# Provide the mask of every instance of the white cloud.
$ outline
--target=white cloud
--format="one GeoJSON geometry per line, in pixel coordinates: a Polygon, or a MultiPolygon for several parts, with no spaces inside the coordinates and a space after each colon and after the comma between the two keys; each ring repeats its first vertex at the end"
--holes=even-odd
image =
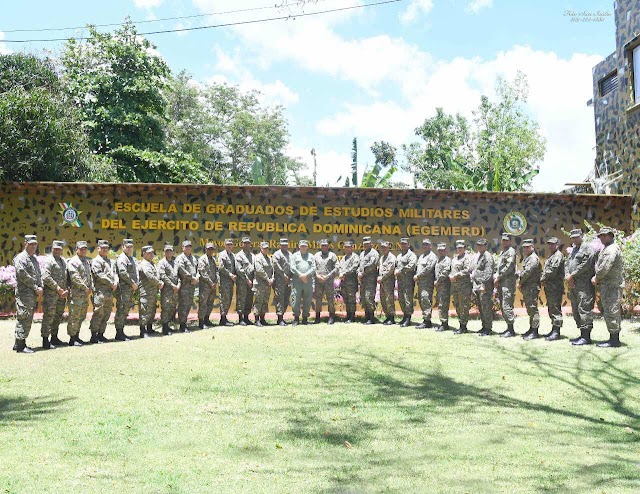
{"type": "Polygon", "coordinates": [[[143,9],[148,9],[158,7],[163,3],[163,0],[134,0],[134,5],[135,3],[136,8],[143,9]]]}
{"type": "Polygon", "coordinates": [[[8,54],[12,53],[12,50],[8,47],[6,43],[2,43],[1,40],[5,39],[5,34],[4,32],[0,32],[0,55],[4,54],[8,54]]]}
{"type": "Polygon", "coordinates": [[[426,16],[433,8],[433,0],[412,0],[410,4],[400,15],[400,21],[404,24],[409,24],[414,22],[418,19],[421,14],[426,16]]]}
{"type": "Polygon", "coordinates": [[[493,0],[472,0],[466,7],[465,11],[470,14],[477,14],[483,9],[492,7],[493,0]]]}

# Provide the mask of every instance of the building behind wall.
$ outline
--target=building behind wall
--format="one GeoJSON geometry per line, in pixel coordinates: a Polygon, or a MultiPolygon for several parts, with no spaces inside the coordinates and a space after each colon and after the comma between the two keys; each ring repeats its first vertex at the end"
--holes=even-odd
{"type": "Polygon", "coordinates": [[[595,180],[603,189],[595,192],[603,192],[632,195],[634,204],[633,219],[633,227],[638,228],[640,221],[640,132],[640,0],[619,0],[614,3],[616,50],[593,68],[593,103],[595,122],[596,144],[595,180]]]}

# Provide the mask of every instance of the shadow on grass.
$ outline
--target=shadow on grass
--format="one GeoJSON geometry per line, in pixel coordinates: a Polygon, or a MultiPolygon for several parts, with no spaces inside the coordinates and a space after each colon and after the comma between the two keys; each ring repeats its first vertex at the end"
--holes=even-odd
{"type": "Polygon", "coordinates": [[[63,411],[72,398],[41,397],[35,398],[24,396],[0,396],[0,426],[13,422],[25,422],[34,420],[45,419],[52,415],[63,411]]]}

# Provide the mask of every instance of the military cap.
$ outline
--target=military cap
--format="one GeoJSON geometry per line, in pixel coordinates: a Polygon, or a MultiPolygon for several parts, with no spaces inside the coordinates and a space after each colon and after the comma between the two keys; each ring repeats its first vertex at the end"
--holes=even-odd
{"type": "Polygon", "coordinates": [[[383,247],[389,247],[390,245],[389,241],[384,240],[380,242],[380,246],[383,247]]]}
{"type": "Polygon", "coordinates": [[[251,241],[250,237],[246,236],[242,238],[242,243],[250,243],[251,241]]]}
{"type": "Polygon", "coordinates": [[[173,251],[174,249],[172,245],[170,244],[165,244],[164,248],[163,249],[165,252],[169,250],[173,251]]]}
{"type": "Polygon", "coordinates": [[[371,238],[370,236],[367,236],[363,237],[363,243],[371,243],[371,238]]]}
{"type": "Polygon", "coordinates": [[[534,244],[534,243],[533,239],[524,239],[521,244],[523,247],[526,246],[533,246],[534,244]]]}
{"type": "Polygon", "coordinates": [[[76,250],[79,250],[83,248],[88,248],[88,245],[86,241],[80,241],[76,242],[76,250]]]}
{"type": "Polygon", "coordinates": [[[24,239],[27,244],[38,243],[36,235],[25,235],[24,239]]]}
{"type": "Polygon", "coordinates": [[[430,239],[425,238],[424,240],[423,238],[422,244],[425,245],[431,245],[432,243],[430,239]]]}
{"type": "Polygon", "coordinates": [[[354,246],[354,242],[352,240],[348,240],[344,242],[344,246],[347,247],[352,247],[354,246]]]}
{"type": "Polygon", "coordinates": [[[446,250],[447,248],[446,244],[444,243],[438,243],[437,246],[437,250],[446,250]]]}
{"type": "Polygon", "coordinates": [[[64,242],[59,240],[54,240],[52,244],[52,249],[60,248],[61,250],[64,246],[64,242]]]}
{"type": "Polygon", "coordinates": [[[308,241],[303,239],[299,241],[299,246],[308,246],[308,241]]]}
{"type": "Polygon", "coordinates": [[[133,246],[134,244],[134,243],[133,239],[124,239],[123,242],[123,247],[133,246]]]}
{"type": "Polygon", "coordinates": [[[583,235],[583,231],[580,229],[572,229],[570,233],[570,237],[573,238],[580,237],[583,235]]]}
{"type": "Polygon", "coordinates": [[[320,240],[320,242],[321,247],[323,245],[329,245],[328,239],[324,239],[320,240]]]}
{"type": "Polygon", "coordinates": [[[192,244],[190,240],[184,240],[181,245],[182,245],[183,249],[184,248],[188,246],[192,246],[192,244]]]}
{"type": "Polygon", "coordinates": [[[109,241],[103,239],[98,241],[98,247],[109,247],[110,245],[109,241]]]}
{"type": "Polygon", "coordinates": [[[559,243],[559,239],[556,237],[552,237],[548,238],[546,243],[551,244],[557,244],[559,243]]]}
{"type": "Polygon", "coordinates": [[[208,242],[205,246],[205,250],[212,248],[212,249],[216,247],[215,246],[212,242],[208,242]]]}
{"type": "Polygon", "coordinates": [[[225,245],[233,245],[233,239],[228,238],[228,239],[225,240],[225,245]]]}
{"type": "Polygon", "coordinates": [[[461,239],[457,240],[456,239],[455,244],[456,248],[465,247],[466,245],[465,241],[461,239]]]}
{"type": "Polygon", "coordinates": [[[261,250],[263,248],[268,248],[269,246],[269,242],[261,242],[260,245],[261,250]]]}
{"type": "Polygon", "coordinates": [[[476,241],[477,246],[478,245],[487,245],[488,243],[486,239],[485,238],[481,238],[476,241]]]}
{"type": "Polygon", "coordinates": [[[152,246],[150,245],[145,245],[147,246],[143,246],[141,250],[143,254],[145,254],[149,252],[153,252],[154,250],[152,246]]]}
{"type": "Polygon", "coordinates": [[[288,238],[280,238],[279,242],[281,246],[282,245],[288,245],[289,243],[288,238]]]}
{"type": "Polygon", "coordinates": [[[401,243],[407,243],[408,245],[409,241],[409,238],[404,237],[400,239],[401,243]]]}
{"type": "Polygon", "coordinates": [[[599,237],[605,235],[613,235],[614,232],[612,228],[604,226],[602,227],[601,227],[597,235],[599,237]]]}
{"type": "Polygon", "coordinates": [[[507,233],[502,233],[501,236],[501,240],[505,240],[509,241],[511,240],[511,236],[507,233]]]}

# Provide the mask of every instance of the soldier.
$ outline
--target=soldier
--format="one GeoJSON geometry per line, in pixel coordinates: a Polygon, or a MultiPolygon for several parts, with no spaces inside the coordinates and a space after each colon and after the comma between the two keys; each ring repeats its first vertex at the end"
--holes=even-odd
{"type": "Polygon", "coordinates": [[[620,247],[615,243],[613,229],[606,227],[602,227],[597,235],[605,246],[599,255],[595,267],[595,274],[591,281],[594,286],[600,286],[600,297],[603,309],[603,314],[610,336],[609,340],[597,344],[598,347],[617,347],[621,345],[619,335],[621,328],[621,305],[622,289],[624,285],[622,255],[620,247]]]}
{"type": "Polygon", "coordinates": [[[107,342],[109,341],[104,335],[113,307],[113,302],[114,292],[117,288],[118,284],[118,278],[116,273],[115,264],[110,260],[108,256],[110,244],[107,240],[98,240],[98,255],[91,262],[91,269],[93,277],[94,288],[92,301],[93,307],[93,312],[90,323],[91,336],[90,343],[94,344],[107,342]]]}
{"type": "Polygon", "coordinates": [[[67,331],[70,338],[68,346],[82,346],[86,343],[78,338],[82,323],[86,317],[89,297],[93,290],[93,283],[91,271],[91,265],[86,256],[88,247],[86,241],[78,241],[76,244],[76,255],[67,262],[67,268],[70,284],[69,310],[67,326],[67,331]]]}
{"type": "Polygon", "coordinates": [[[487,240],[483,238],[479,238],[476,243],[478,252],[474,267],[471,274],[471,278],[473,286],[473,291],[480,314],[482,324],[482,328],[478,334],[481,336],[488,336],[492,334],[493,312],[493,301],[492,297],[493,291],[494,262],[493,257],[487,249],[487,240]]]}
{"type": "Polygon", "coordinates": [[[254,257],[251,251],[251,241],[249,237],[242,238],[242,249],[236,256],[236,273],[238,277],[236,294],[237,298],[236,303],[237,310],[239,317],[239,324],[244,326],[253,324],[248,320],[253,304],[254,261],[254,257]]]}
{"type": "Polygon", "coordinates": [[[41,333],[43,340],[43,348],[47,349],[66,344],[58,338],[59,325],[62,319],[69,292],[68,288],[67,267],[67,262],[62,256],[62,250],[64,246],[64,242],[57,240],[53,240],[51,255],[46,258],[43,268],[42,275],[42,279],[44,287],[43,300],[43,315],[42,320],[41,333]]]}
{"type": "Polygon", "coordinates": [[[335,296],[334,283],[335,277],[338,272],[338,259],[335,253],[329,250],[329,243],[327,239],[320,240],[321,250],[314,255],[316,268],[315,273],[315,298],[316,314],[315,323],[319,324],[323,298],[326,298],[328,307],[329,315],[328,324],[334,324],[335,314],[335,296]]]}
{"type": "Polygon", "coordinates": [[[358,272],[360,264],[360,260],[358,255],[353,253],[353,249],[354,245],[353,241],[349,240],[344,243],[345,254],[340,261],[339,266],[339,278],[341,282],[341,294],[345,303],[346,315],[345,323],[351,323],[355,321],[356,303],[356,295],[358,288],[358,272]]]}
{"type": "Polygon", "coordinates": [[[234,287],[236,280],[236,262],[235,255],[232,251],[233,247],[233,239],[225,239],[225,250],[218,255],[218,269],[220,284],[220,326],[232,327],[234,324],[229,321],[227,317],[233,297],[234,287]]]}
{"type": "Polygon", "coordinates": [[[307,324],[311,303],[312,291],[312,281],[315,270],[315,258],[308,251],[308,243],[306,239],[299,242],[299,250],[291,256],[291,270],[293,281],[292,299],[293,297],[294,326],[298,324],[302,305],[302,324],[307,324]]]}
{"type": "Polygon", "coordinates": [[[378,252],[372,248],[371,237],[363,237],[363,250],[360,255],[360,264],[358,272],[358,279],[360,282],[360,301],[365,313],[364,324],[373,324],[377,322],[374,317],[376,305],[375,301],[376,289],[376,283],[378,274],[377,267],[379,256],[378,252]]]}
{"type": "Polygon", "coordinates": [[[180,281],[180,288],[178,292],[178,309],[179,331],[186,333],[190,332],[187,326],[188,315],[193,304],[195,292],[195,287],[199,282],[199,276],[197,272],[197,261],[192,254],[192,244],[190,240],[186,240],[182,242],[182,253],[176,259],[175,263],[180,281]]]}
{"type": "Polygon", "coordinates": [[[217,286],[219,281],[217,269],[217,260],[214,254],[214,243],[207,243],[205,246],[205,255],[201,256],[198,261],[197,267],[199,275],[199,293],[198,310],[199,326],[201,330],[205,327],[213,327],[214,325],[210,320],[210,316],[213,309],[217,286]]]}
{"type": "Polygon", "coordinates": [[[172,245],[168,244],[164,246],[164,252],[165,258],[160,261],[157,267],[160,279],[164,283],[161,292],[161,309],[162,335],[172,335],[170,323],[174,322],[179,301],[179,291],[181,285],[175,261],[173,258],[174,250],[172,245]]]}
{"type": "Polygon", "coordinates": [[[545,263],[541,279],[541,283],[544,287],[548,310],[549,315],[552,321],[552,331],[544,338],[548,341],[555,341],[560,339],[560,332],[563,324],[562,307],[562,300],[564,293],[565,260],[560,248],[559,240],[555,237],[552,237],[547,240],[547,246],[548,256],[545,263]]]}
{"type": "Polygon", "coordinates": [[[432,306],[433,295],[435,279],[435,268],[438,258],[432,251],[432,245],[430,239],[423,239],[422,244],[422,253],[417,261],[416,273],[414,279],[418,286],[418,291],[420,307],[422,311],[423,321],[417,327],[418,329],[431,328],[432,306]]]}
{"type": "Polygon", "coordinates": [[[390,252],[390,243],[387,241],[381,241],[380,245],[382,253],[380,256],[378,264],[378,275],[377,282],[379,285],[380,300],[382,308],[386,318],[383,322],[384,325],[391,325],[395,324],[395,302],[394,298],[395,282],[395,273],[396,259],[395,255],[390,252]]]}
{"type": "Polygon", "coordinates": [[[269,255],[269,242],[261,242],[260,246],[261,252],[254,257],[255,279],[253,289],[255,292],[254,317],[256,322],[256,326],[268,326],[265,316],[268,309],[271,289],[274,284],[274,269],[272,261],[269,255]]]}
{"type": "Polygon", "coordinates": [[[395,276],[398,282],[398,300],[403,313],[403,318],[400,323],[400,327],[406,327],[410,325],[414,307],[413,303],[414,293],[414,276],[416,271],[417,259],[416,255],[409,247],[409,238],[401,238],[401,251],[396,257],[396,263],[395,276]]]}
{"type": "Polygon", "coordinates": [[[569,298],[571,302],[573,316],[577,326],[580,330],[581,336],[571,340],[572,344],[580,346],[591,344],[590,336],[593,326],[593,311],[595,299],[595,288],[591,281],[595,273],[595,254],[591,245],[583,241],[581,229],[573,229],[570,233],[573,244],[573,248],[565,264],[565,279],[569,288],[569,298]]]}
{"type": "Polygon", "coordinates": [[[134,294],[138,289],[139,281],[136,261],[133,257],[134,244],[132,239],[124,239],[122,246],[123,252],[117,257],[116,262],[117,274],[119,281],[116,293],[116,312],[114,320],[116,331],[116,335],[115,339],[119,341],[127,341],[129,340],[124,331],[125,322],[130,310],[135,306],[134,294]]]}
{"type": "Polygon", "coordinates": [[[538,304],[538,298],[540,290],[540,283],[542,268],[538,257],[535,252],[533,239],[525,239],[522,243],[524,258],[521,270],[519,274],[519,286],[522,293],[529,318],[529,330],[522,335],[525,340],[529,340],[539,338],[539,326],[540,322],[538,304]]]}
{"type": "Polygon", "coordinates": [[[504,232],[501,237],[501,241],[502,251],[499,256],[496,271],[494,275],[494,285],[497,290],[503,316],[507,324],[507,330],[501,334],[501,337],[512,337],[516,336],[514,328],[514,319],[515,319],[513,307],[514,303],[516,286],[516,253],[511,244],[511,237],[504,232]]]}
{"type": "Polygon", "coordinates": [[[290,303],[291,293],[291,282],[292,278],[290,266],[290,260],[289,243],[287,238],[280,238],[280,249],[273,254],[272,258],[272,262],[274,270],[274,301],[279,326],[286,326],[287,324],[284,320],[284,315],[290,303]]]}
{"type": "Polygon", "coordinates": [[[139,304],[140,309],[139,312],[140,337],[147,338],[152,335],[158,334],[153,328],[157,305],[157,297],[158,293],[163,287],[163,283],[153,261],[155,253],[152,246],[148,245],[142,248],[143,259],[139,266],[140,291],[139,304]]]}
{"type": "Polygon", "coordinates": [[[437,252],[438,260],[435,267],[435,279],[436,297],[439,311],[440,325],[434,330],[439,331],[444,331],[448,329],[448,314],[450,305],[451,291],[451,282],[449,278],[451,270],[451,260],[447,255],[446,244],[440,242],[437,246],[437,252]]]}
{"type": "Polygon", "coordinates": [[[456,240],[456,254],[451,261],[451,271],[449,278],[452,284],[451,289],[453,299],[453,303],[459,319],[460,327],[453,334],[462,334],[468,332],[467,327],[473,287],[470,276],[473,262],[471,255],[466,250],[465,240],[456,240]]]}
{"type": "Polygon", "coordinates": [[[25,238],[25,249],[14,257],[13,262],[16,272],[16,279],[15,296],[17,311],[17,319],[15,331],[15,341],[14,350],[19,353],[32,353],[35,351],[26,345],[26,340],[29,335],[38,298],[42,297],[43,289],[43,284],[39,265],[35,254],[38,244],[36,235],[27,235],[25,238]]]}

